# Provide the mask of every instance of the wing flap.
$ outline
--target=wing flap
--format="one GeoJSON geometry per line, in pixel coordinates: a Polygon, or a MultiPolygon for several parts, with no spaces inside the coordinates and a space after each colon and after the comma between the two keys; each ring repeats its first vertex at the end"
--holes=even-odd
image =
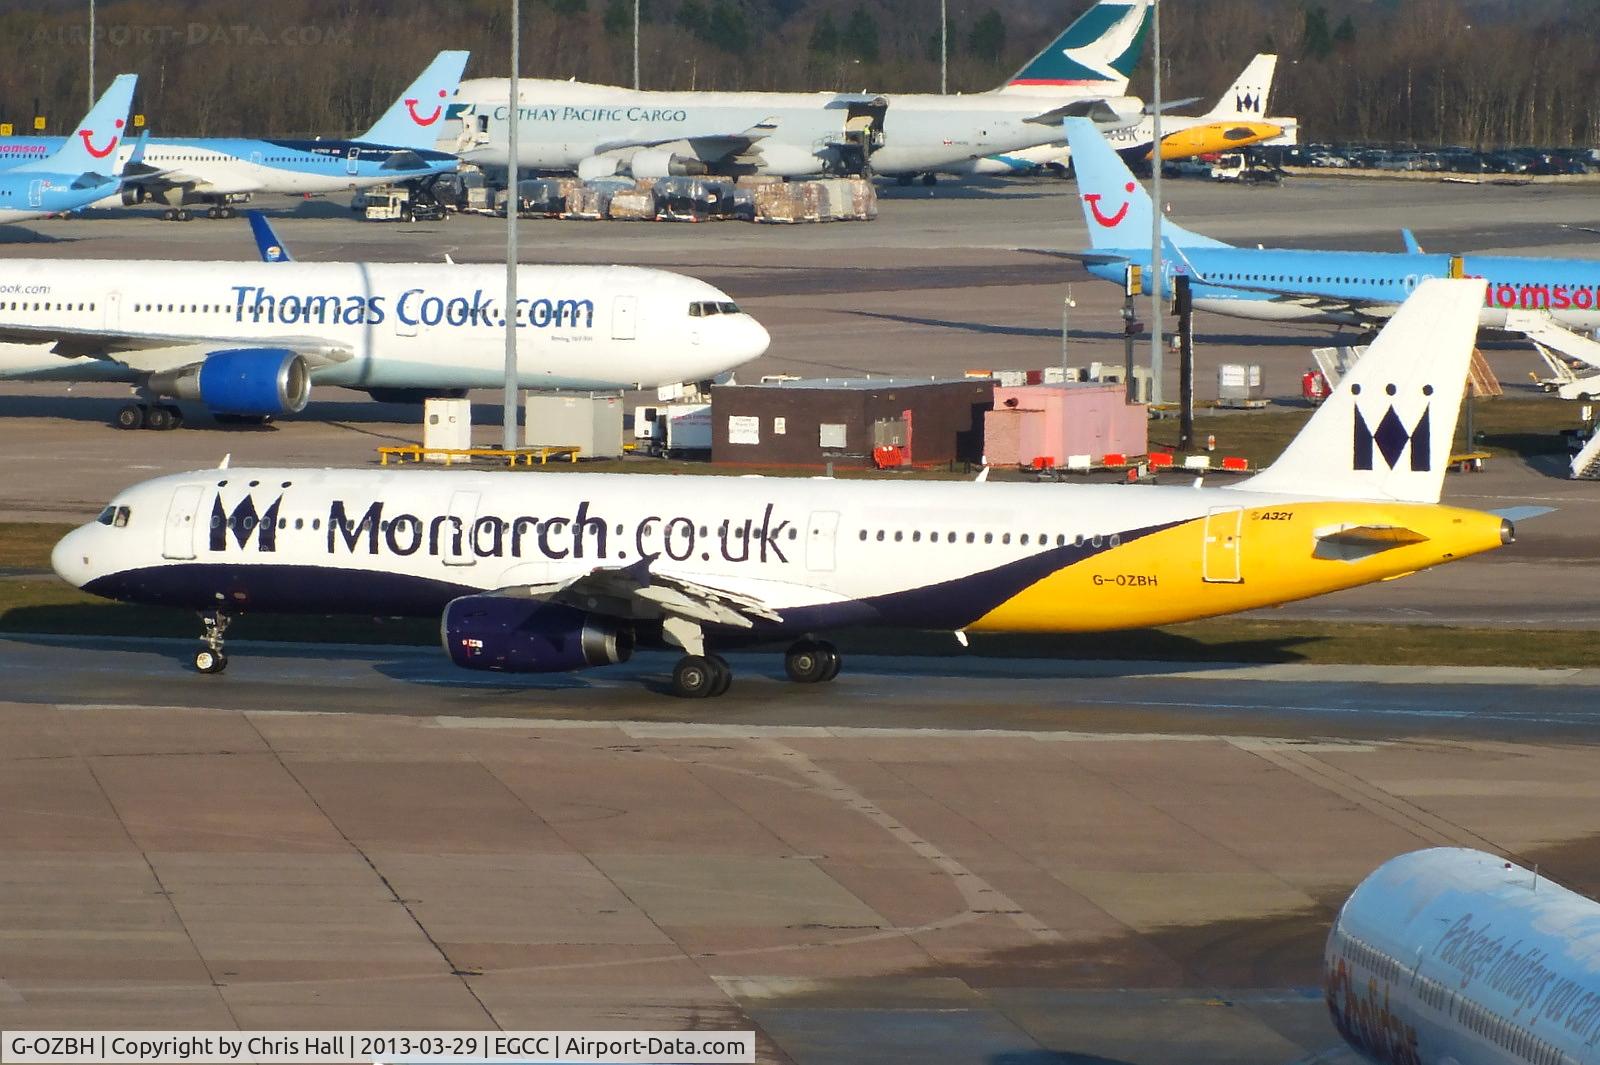
{"type": "Polygon", "coordinates": [[[502,589],[495,594],[517,595],[558,603],[594,613],[630,619],[678,617],[700,623],[744,629],[752,628],[756,620],[779,622],[782,617],[757,598],[670,575],[651,572],[649,560],[629,567],[602,567],[564,581],[502,589]]]}

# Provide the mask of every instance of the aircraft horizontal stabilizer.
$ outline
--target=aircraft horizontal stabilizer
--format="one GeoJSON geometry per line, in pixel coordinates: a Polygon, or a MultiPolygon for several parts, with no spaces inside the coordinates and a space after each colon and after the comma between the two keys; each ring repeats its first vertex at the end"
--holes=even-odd
{"type": "Polygon", "coordinates": [[[1347,561],[1356,561],[1387,550],[1426,542],[1428,537],[1413,530],[1396,526],[1360,525],[1356,526],[1341,526],[1316,533],[1317,545],[1313,555],[1320,559],[1347,561]]]}

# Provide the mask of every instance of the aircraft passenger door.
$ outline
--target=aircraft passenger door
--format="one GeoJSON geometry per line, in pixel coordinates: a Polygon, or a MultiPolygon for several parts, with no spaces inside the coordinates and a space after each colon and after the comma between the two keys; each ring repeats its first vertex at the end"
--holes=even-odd
{"type": "Polygon", "coordinates": [[[121,296],[119,292],[110,292],[105,295],[102,327],[113,332],[120,329],[121,303],[121,296]]]}
{"type": "Polygon", "coordinates": [[[359,149],[353,147],[348,150],[346,162],[346,166],[347,174],[354,175],[358,174],[359,154],[359,149]]]}
{"type": "Polygon", "coordinates": [[[441,554],[446,565],[463,566],[474,564],[476,559],[471,543],[481,493],[468,491],[457,491],[452,494],[447,520],[441,528],[441,554]]]}
{"type": "Polygon", "coordinates": [[[199,505],[203,487],[196,485],[182,485],[175,490],[170,503],[165,526],[163,542],[163,558],[185,560],[196,558],[195,539],[197,533],[199,505]]]}
{"type": "Polygon", "coordinates": [[[250,162],[258,166],[263,164],[263,153],[260,151],[252,151],[250,155],[250,162]]]}
{"type": "Polygon", "coordinates": [[[45,183],[44,179],[34,179],[29,183],[28,190],[28,205],[31,207],[40,207],[43,203],[43,194],[45,183]]]}
{"type": "Polygon", "coordinates": [[[612,321],[612,339],[631,340],[636,338],[637,297],[629,295],[619,295],[614,298],[612,321]]]}
{"type": "Polygon", "coordinates": [[[839,518],[838,512],[812,512],[809,516],[806,537],[806,565],[810,572],[833,572],[836,564],[835,542],[839,518]]]}
{"type": "Polygon", "coordinates": [[[1241,544],[1243,509],[1238,507],[1217,507],[1209,510],[1205,523],[1202,564],[1203,581],[1213,583],[1242,583],[1241,544]]]}

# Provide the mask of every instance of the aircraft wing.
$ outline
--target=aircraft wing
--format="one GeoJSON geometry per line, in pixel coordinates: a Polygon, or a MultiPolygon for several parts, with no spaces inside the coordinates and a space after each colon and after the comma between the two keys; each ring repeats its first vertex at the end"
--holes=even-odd
{"type": "Polygon", "coordinates": [[[656,138],[622,138],[601,143],[594,148],[597,155],[631,148],[651,148],[666,144],[687,142],[693,146],[700,157],[712,159],[749,152],[761,140],[773,134],[777,128],[778,120],[774,116],[743,130],[723,130],[711,129],[656,138]]]}
{"type": "Polygon", "coordinates": [[[677,617],[702,624],[745,629],[752,628],[756,620],[781,621],[781,617],[754,597],[709,586],[671,575],[650,572],[652,560],[648,559],[627,567],[602,567],[565,581],[500,590],[497,594],[525,596],[613,617],[634,619],[677,617]]]}
{"type": "Polygon", "coordinates": [[[0,326],[0,343],[50,344],[53,353],[64,358],[92,357],[121,363],[141,372],[161,372],[203,362],[212,352],[243,347],[279,348],[294,351],[302,356],[311,369],[347,361],[355,355],[352,349],[320,338],[297,336],[253,338],[247,341],[232,337],[134,335],[115,330],[81,328],[66,332],[56,328],[13,324],[0,326]]]}

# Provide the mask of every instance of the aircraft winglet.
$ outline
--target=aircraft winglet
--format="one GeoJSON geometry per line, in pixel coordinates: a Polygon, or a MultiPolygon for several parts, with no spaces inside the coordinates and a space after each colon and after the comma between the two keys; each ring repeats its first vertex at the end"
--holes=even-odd
{"type": "Polygon", "coordinates": [[[258,210],[249,210],[245,212],[251,227],[253,235],[261,260],[266,263],[291,262],[295,259],[273,230],[263,213],[258,210]]]}

